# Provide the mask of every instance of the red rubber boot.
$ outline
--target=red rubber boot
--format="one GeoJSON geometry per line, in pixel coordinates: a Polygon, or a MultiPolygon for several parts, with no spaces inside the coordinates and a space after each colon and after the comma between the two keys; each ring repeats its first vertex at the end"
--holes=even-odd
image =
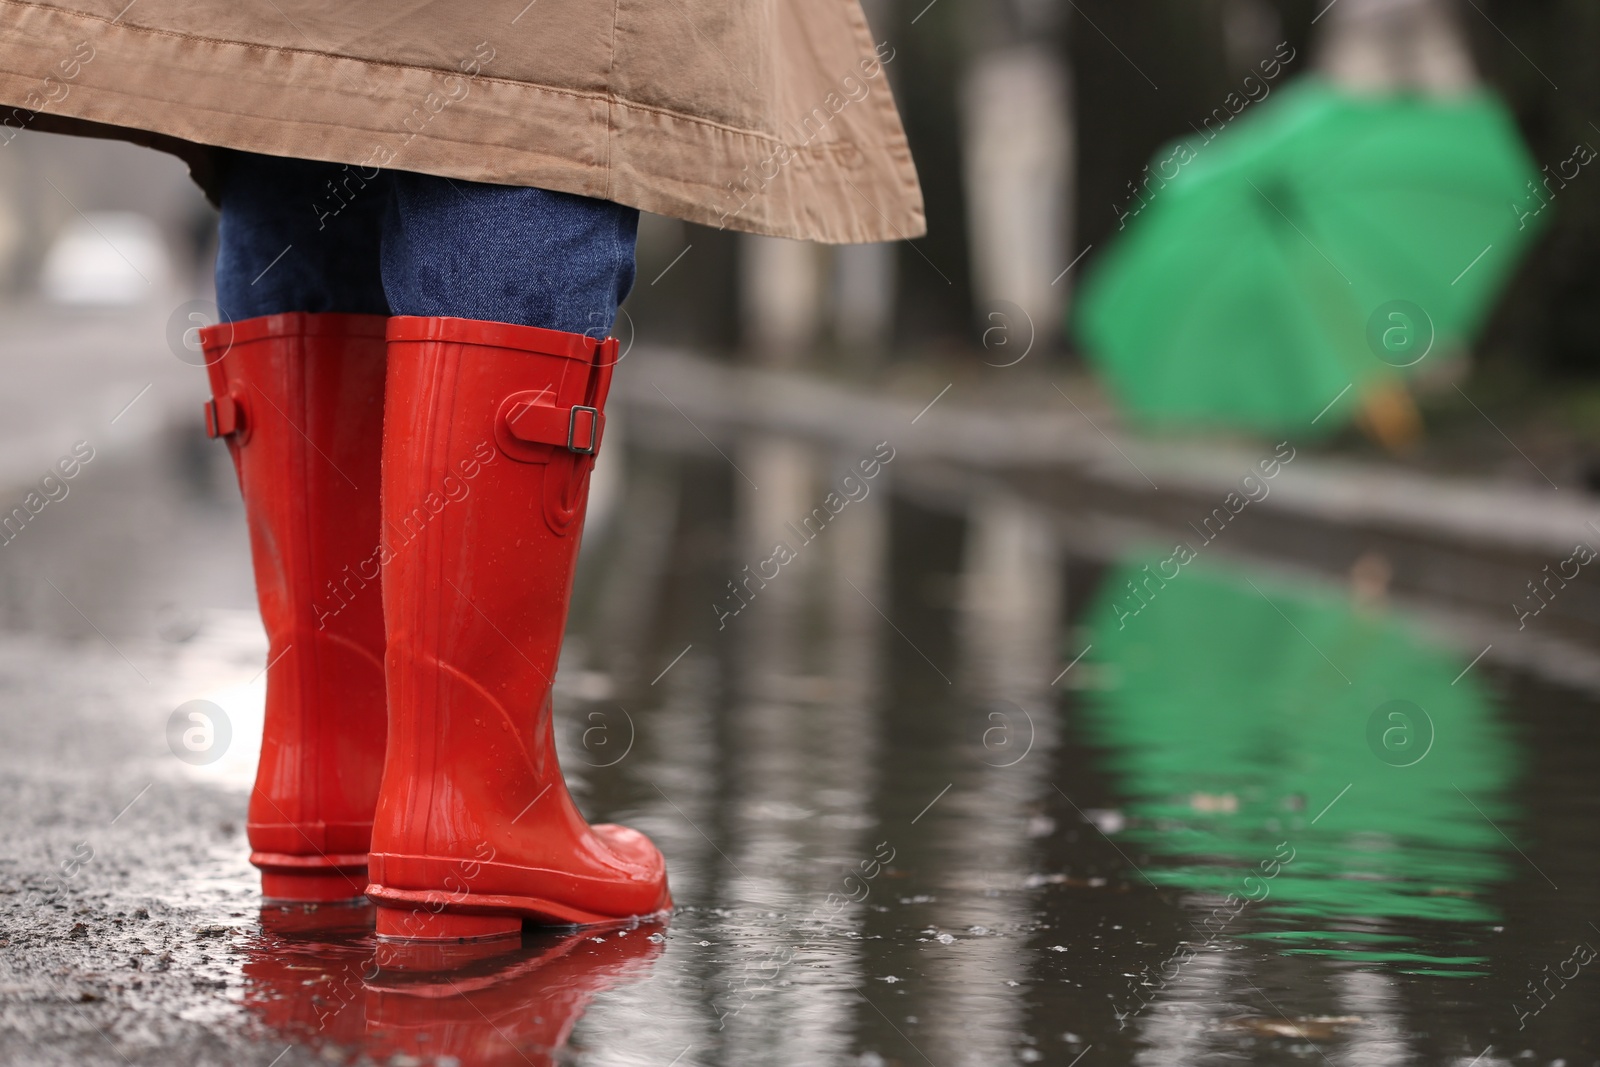
{"type": "Polygon", "coordinates": [[[590,924],[655,913],[670,907],[662,856],[644,834],[616,825],[587,826],[566,790],[553,743],[551,689],[566,620],[593,459],[617,344],[550,330],[460,319],[395,317],[389,323],[389,369],[383,456],[384,596],[388,640],[389,740],[374,829],[369,895],[378,905],[378,935],[419,940],[516,935],[524,918],[543,923],[590,924]]]}
{"type": "Polygon", "coordinates": [[[244,496],[259,604],[269,641],[266,709],[261,757],[248,811],[248,835],[266,898],[303,902],[349,899],[362,895],[386,731],[381,593],[377,560],[385,318],[380,316],[299,313],[268,316],[206,328],[201,337],[213,393],[206,410],[208,434],[226,439],[244,496]]]}

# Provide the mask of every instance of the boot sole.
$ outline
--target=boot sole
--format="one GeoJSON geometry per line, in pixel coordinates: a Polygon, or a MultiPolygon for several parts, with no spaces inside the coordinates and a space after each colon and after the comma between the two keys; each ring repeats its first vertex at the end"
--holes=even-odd
{"type": "MultiPolygon", "coordinates": [[[[524,919],[537,925],[576,926],[619,925],[650,916],[618,916],[595,913],[535,897],[480,894],[462,894],[423,890],[400,890],[373,884],[367,886],[366,895],[376,903],[376,936],[386,940],[473,940],[520,935],[524,919]]],[[[670,901],[663,910],[670,910],[670,901]]]]}
{"type": "Polygon", "coordinates": [[[337,903],[364,899],[368,873],[365,855],[354,856],[302,857],[257,852],[252,854],[250,862],[261,869],[262,893],[264,901],[274,903],[337,903]]]}

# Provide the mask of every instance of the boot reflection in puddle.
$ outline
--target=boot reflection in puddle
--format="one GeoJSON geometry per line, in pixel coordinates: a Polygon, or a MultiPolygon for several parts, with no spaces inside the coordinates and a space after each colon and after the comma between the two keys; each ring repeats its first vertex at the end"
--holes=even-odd
{"type": "Polygon", "coordinates": [[[442,944],[379,942],[377,949],[378,973],[367,980],[367,1046],[378,1059],[400,1053],[424,1059],[452,1057],[464,1065],[553,1063],[595,994],[644,977],[662,946],[650,937],[664,928],[657,922],[625,927],[573,931],[525,930],[521,946],[507,950],[504,942],[442,944]]]}
{"type": "Polygon", "coordinates": [[[374,939],[372,906],[263,907],[263,935],[244,965],[246,1004],[266,1026],[288,1039],[315,1047],[338,1047],[384,1062],[398,1055],[428,1063],[454,1061],[464,1067],[503,1064],[552,1064],[595,995],[644,976],[662,948],[651,936],[665,929],[660,922],[579,930],[527,929],[521,941],[395,942],[374,939]]]}
{"type": "Polygon", "coordinates": [[[260,913],[262,936],[251,946],[242,968],[245,982],[244,1002],[266,1027],[291,1040],[317,1047],[328,1045],[355,1048],[364,1037],[364,974],[374,971],[373,946],[374,906],[364,903],[358,904],[263,906],[260,913]]]}

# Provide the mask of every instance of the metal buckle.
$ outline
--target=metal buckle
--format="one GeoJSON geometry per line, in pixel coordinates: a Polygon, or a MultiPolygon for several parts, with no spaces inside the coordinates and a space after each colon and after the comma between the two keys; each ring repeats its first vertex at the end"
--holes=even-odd
{"type": "Polygon", "coordinates": [[[601,422],[601,416],[598,408],[584,405],[574,405],[571,409],[567,446],[570,451],[582,455],[593,455],[597,448],[601,422]],[[578,417],[580,412],[587,412],[590,416],[590,428],[588,438],[588,447],[580,447],[576,446],[578,417]]]}

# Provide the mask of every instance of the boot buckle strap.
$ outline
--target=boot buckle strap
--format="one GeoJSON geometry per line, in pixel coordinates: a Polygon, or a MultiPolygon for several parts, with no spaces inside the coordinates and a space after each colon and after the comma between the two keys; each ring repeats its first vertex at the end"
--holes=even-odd
{"type": "Polygon", "coordinates": [[[504,425],[510,436],[520,442],[561,447],[580,455],[593,455],[599,447],[605,417],[597,407],[588,405],[573,405],[569,409],[553,405],[549,392],[538,394],[524,394],[511,397],[505,405],[504,425]]]}
{"type": "Polygon", "coordinates": [[[238,432],[242,423],[240,405],[230,396],[223,395],[206,402],[204,406],[206,434],[210,438],[214,438],[230,436],[238,432]]]}

